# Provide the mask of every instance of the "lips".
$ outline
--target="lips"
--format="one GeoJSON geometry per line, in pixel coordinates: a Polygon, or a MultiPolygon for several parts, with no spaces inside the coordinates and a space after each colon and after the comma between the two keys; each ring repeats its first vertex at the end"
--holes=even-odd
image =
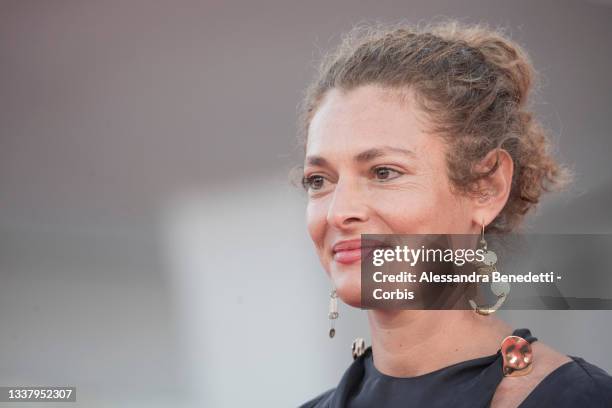
{"type": "Polygon", "coordinates": [[[367,253],[368,256],[374,249],[386,247],[390,247],[388,244],[381,241],[368,239],[355,239],[351,240],[341,241],[333,246],[332,250],[334,261],[344,264],[350,264],[360,260],[361,256],[362,248],[366,248],[370,250],[367,253]]]}

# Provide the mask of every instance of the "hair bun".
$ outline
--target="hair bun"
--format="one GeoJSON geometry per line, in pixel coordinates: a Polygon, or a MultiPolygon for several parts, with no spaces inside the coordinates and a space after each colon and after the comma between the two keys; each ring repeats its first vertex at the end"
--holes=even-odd
{"type": "Polygon", "coordinates": [[[476,25],[464,26],[455,21],[437,26],[432,30],[438,35],[448,41],[462,41],[479,51],[494,70],[501,74],[497,77],[501,89],[506,89],[519,106],[525,105],[533,82],[535,73],[530,59],[526,51],[518,44],[501,35],[498,31],[492,30],[484,25],[476,25]]]}

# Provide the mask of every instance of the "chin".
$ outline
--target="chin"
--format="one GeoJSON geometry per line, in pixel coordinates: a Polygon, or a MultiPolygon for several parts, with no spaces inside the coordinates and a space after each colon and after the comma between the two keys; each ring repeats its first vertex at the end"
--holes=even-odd
{"type": "Polygon", "coordinates": [[[341,299],[343,303],[353,307],[361,307],[361,277],[358,263],[358,265],[357,271],[335,271],[332,276],[337,295],[341,299]]]}

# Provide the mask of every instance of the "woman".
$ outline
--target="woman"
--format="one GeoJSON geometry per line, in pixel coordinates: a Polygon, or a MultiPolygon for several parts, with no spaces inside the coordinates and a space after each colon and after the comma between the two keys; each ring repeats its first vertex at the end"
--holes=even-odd
{"type": "MultiPolygon", "coordinates": [[[[534,73],[525,52],[516,44],[488,28],[448,22],[422,29],[402,25],[358,28],[347,35],[339,48],[324,59],[319,75],[307,91],[303,105],[302,128],[306,156],[302,184],[308,192],[307,228],[336,294],[347,305],[360,307],[359,234],[479,234],[482,230],[504,233],[517,229],[526,212],[536,205],[542,193],[562,185],[568,174],[548,152],[548,136],[526,107],[534,73]]],[[[373,310],[367,310],[372,343],[348,368],[338,386],[305,403],[303,407],[351,407],[460,406],[471,407],[612,406],[612,378],[605,371],[577,357],[566,356],[537,340],[527,329],[515,330],[495,317],[470,310],[373,310]],[[500,344],[511,334],[521,337],[524,362],[535,356],[528,375],[504,377],[500,344]]]]}

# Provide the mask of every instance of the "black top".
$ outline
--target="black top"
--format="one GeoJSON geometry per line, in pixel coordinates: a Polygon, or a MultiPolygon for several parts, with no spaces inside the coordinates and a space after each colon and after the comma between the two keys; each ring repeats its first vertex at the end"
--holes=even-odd
{"type": "MultiPolygon", "coordinates": [[[[323,393],[300,406],[300,408],[346,408],[383,407],[387,408],[406,407],[488,407],[499,384],[503,378],[501,349],[495,354],[458,363],[420,376],[401,378],[386,375],[378,371],[373,364],[371,345],[346,370],[338,386],[323,393]]],[[[585,361],[581,357],[569,356],[572,360],[562,365],[547,375],[531,392],[518,408],[551,407],[612,407],[612,377],[602,369],[585,361]]],[[[523,337],[530,343],[537,340],[528,329],[516,329],[512,335],[523,337]]]]}

